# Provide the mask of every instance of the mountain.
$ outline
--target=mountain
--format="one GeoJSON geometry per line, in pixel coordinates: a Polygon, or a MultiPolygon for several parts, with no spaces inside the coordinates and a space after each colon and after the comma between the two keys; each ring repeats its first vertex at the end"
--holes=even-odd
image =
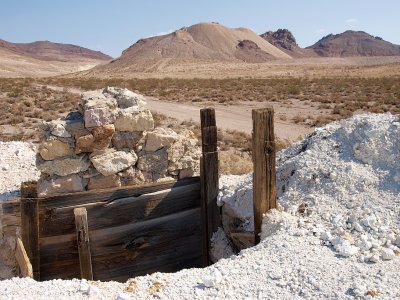
{"type": "Polygon", "coordinates": [[[337,35],[330,34],[324,37],[312,46],[307,47],[307,49],[313,49],[319,56],[330,57],[339,57],[362,56],[393,56],[400,55],[400,46],[386,41],[379,37],[375,37],[363,31],[353,31],[349,30],[337,35]]]}
{"type": "Polygon", "coordinates": [[[162,64],[168,62],[168,64],[185,61],[190,63],[201,61],[236,62],[264,62],[280,58],[290,59],[290,56],[266,41],[250,30],[245,28],[229,28],[216,23],[200,23],[188,27],[184,27],[174,32],[164,35],[141,39],[127,49],[123,51],[121,56],[99,69],[137,69],[141,66],[146,68],[151,64],[162,64]]]}
{"type": "Polygon", "coordinates": [[[66,61],[78,59],[85,59],[108,60],[113,58],[99,51],[92,50],[78,46],[69,44],[54,43],[47,41],[38,41],[30,43],[13,43],[5,41],[0,39],[0,48],[8,50],[17,54],[30,57],[41,60],[66,61]]]}
{"type": "Polygon", "coordinates": [[[279,29],[276,31],[267,31],[259,36],[264,39],[279,49],[293,57],[299,58],[300,57],[306,57],[315,56],[314,52],[307,49],[302,49],[304,48],[299,47],[293,34],[287,29],[279,29]]]}
{"type": "Polygon", "coordinates": [[[48,41],[39,41],[31,43],[13,43],[0,39],[0,77],[27,77],[50,76],[63,74],[85,70],[89,69],[97,65],[106,63],[113,58],[100,52],[74,45],[57,43],[53,43],[48,41]]]}

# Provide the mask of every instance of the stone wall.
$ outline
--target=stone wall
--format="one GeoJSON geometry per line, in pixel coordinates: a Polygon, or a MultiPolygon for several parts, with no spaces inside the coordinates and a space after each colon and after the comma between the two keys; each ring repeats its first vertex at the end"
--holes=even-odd
{"type": "Polygon", "coordinates": [[[168,128],[154,128],[154,121],[151,113],[146,107],[144,97],[129,90],[112,87],[108,87],[102,90],[92,91],[83,93],[78,112],[71,112],[65,118],[45,123],[41,126],[43,133],[37,157],[37,166],[41,173],[41,177],[39,181],[39,192],[41,196],[104,188],[110,188],[131,185],[139,185],[150,182],[155,182],[172,178],[176,179],[198,175],[201,152],[196,138],[192,132],[187,130],[179,134],[168,128]]]}

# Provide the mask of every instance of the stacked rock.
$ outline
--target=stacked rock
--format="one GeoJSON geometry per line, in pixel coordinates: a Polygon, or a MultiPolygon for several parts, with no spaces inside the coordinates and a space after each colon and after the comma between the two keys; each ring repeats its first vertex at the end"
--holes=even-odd
{"type": "Polygon", "coordinates": [[[151,112],[145,108],[146,103],[144,97],[126,89],[108,87],[102,90],[86,92],[82,94],[82,100],[79,106],[79,111],[70,113],[63,119],[47,122],[42,125],[43,133],[37,157],[37,166],[41,173],[41,177],[39,181],[39,195],[43,196],[97,189],[136,185],[168,179],[175,179],[199,175],[199,161],[201,154],[197,139],[191,131],[186,130],[179,134],[168,128],[154,128],[154,121],[151,112]]]}

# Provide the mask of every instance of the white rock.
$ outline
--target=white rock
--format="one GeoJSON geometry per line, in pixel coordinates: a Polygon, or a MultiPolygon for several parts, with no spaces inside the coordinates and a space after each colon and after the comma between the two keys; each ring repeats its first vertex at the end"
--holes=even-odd
{"type": "Polygon", "coordinates": [[[140,111],[135,110],[131,108],[125,109],[119,109],[116,118],[115,123],[114,123],[116,131],[126,131],[130,132],[137,131],[149,131],[154,129],[154,122],[153,117],[151,113],[148,109],[140,111]]]}
{"type": "Polygon", "coordinates": [[[362,240],[361,240],[357,242],[357,246],[359,247],[361,251],[366,251],[371,249],[372,247],[372,243],[368,241],[362,240]]]}
{"type": "Polygon", "coordinates": [[[59,120],[57,123],[51,125],[52,130],[51,133],[52,135],[65,138],[71,137],[71,135],[66,129],[63,124],[64,123],[65,125],[65,122],[61,123],[59,120]]]}
{"type": "Polygon", "coordinates": [[[359,232],[363,232],[363,227],[357,222],[355,222],[354,225],[354,229],[359,232]]]}
{"type": "Polygon", "coordinates": [[[377,221],[375,216],[373,215],[369,215],[371,216],[368,216],[364,219],[362,221],[363,225],[367,226],[368,227],[374,227],[375,223],[376,225],[376,221],[377,221]]]}
{"type": "Polygon", "coordinates": [[[219,284],[222,280],[223,278],[221,273],[218,269],[211,267],[213,268],[209,268],[209,274],[208,274],[204,276],[202,281],[205,286],[208,287],[214,287],[219,284]]]}
{"type": "Polygon", "coordinates": [[[370,262],[377,263],[379,260],[379,254],[377,253],[375,253],[369,257],[368,260],[370,262]]]}
{"type": "Polygon", "coordinates": [[[336,238],[331,241],[331,242],[338,253],[338,254],[342,256],[347,257],[355,255],[359,252],[359,248],[355,246],[352,246],[348,240],[344,240],[340,238],[336,238]]]}
{"type": "Polygon", "coordinates": [[[127,294],[123,292],[120,292],[116,298],[116,300],[130,300],[133,298],[127,294]]]}
{"type": "Polygon", "coordinates": [[[99,171],[102,175],[107,176],[117,173],[135,164],[137,160],[137,156],[133,150],[129,151],[116,151],[113,149],[108,149],[101,152],[91,154],[90,159],[97,171],[99,171]]]}
{"type": "Polygon", "coordinates": [[[388,248],[383,248],[381,251],[382,259],[385,260],[390,260],[394,259],[396,255],[395,254],[393,250],[388,248]]]}

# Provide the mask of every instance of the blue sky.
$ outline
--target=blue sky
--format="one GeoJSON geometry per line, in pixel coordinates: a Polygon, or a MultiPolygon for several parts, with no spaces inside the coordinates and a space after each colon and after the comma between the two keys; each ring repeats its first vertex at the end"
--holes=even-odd
{"type": "Polygon", "coordinates": [[[400,0],[394,0],[278,0],[272,1],[252,0],[205,0],[199,1],[177,0],[143,0],[139,1],[117,0],[58,0],[0,0],[0,38],[12,42],[29,42],[39,40],[49,40],[55,42],[75,44],[104,52],[115,57],[119,56],[122,51],[141,38],[168,32],[200,22],[216,21],[228,27],[247,27],[259,33],[280,28],[288,28],[295,36],[301,47],[309,46],[328,33],[339,33],[349,29],[360,30],[379,36],[393,43],[400,44],[400,0]]]}

